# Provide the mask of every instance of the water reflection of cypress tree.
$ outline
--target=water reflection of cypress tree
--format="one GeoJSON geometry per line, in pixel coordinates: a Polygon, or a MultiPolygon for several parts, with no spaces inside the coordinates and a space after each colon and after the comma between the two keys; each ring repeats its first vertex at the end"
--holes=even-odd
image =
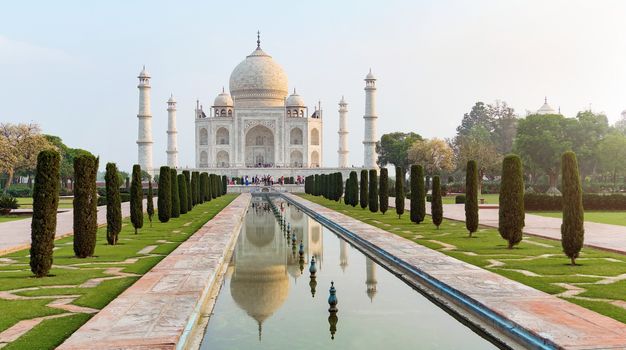
{"type": "Polygon", "coordinates": [[[329,328],[331,336],[331,339],[334,340],[334,336],[337,330],[337,325],[338,321],[337,312],[331,312],[328,318],[328,321],[330,325],[330,328],[329,328]]]}

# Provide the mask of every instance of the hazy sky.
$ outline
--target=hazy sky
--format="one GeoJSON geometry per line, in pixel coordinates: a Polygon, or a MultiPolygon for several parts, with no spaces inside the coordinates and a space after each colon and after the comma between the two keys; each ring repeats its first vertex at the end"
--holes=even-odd
{"type": "Polygon", "coordinates": [[[87,149],[101,156],[101,164],[114,160],[125,170],[137,161],[137,77],[143,63],[152,75],[152,101],[155,166],[166,162],[166,100],[173,92],[178,102],[179,164],[194,166],[194,109],[196,97],[207,107],[228,80],[232,69],[255,48],[256,30],[261,30],[262,47],[287,70],[290,90],[295,86],[311,108],[320,99],[324,110],[324,166],[337,166],[338,102],[343,94],[348,102],[350,164],[361,165],[363,161],[364,78],[370,66],[378,79],[378,134],[394,131],[414,131],[426,137],[452,137],[462,117],[477,100],[492,102],[497,99],[506,101],[521,115],[540,107],[546,94],[551,105],[569,117],[586,108],[605,112],[612,123],[626,107],[626,1],[501,1],[210,1],[22,1],[3,2],[0,18],[0,122],[38,122],[46,133],[60,135],[69,146],[87,149]]]}

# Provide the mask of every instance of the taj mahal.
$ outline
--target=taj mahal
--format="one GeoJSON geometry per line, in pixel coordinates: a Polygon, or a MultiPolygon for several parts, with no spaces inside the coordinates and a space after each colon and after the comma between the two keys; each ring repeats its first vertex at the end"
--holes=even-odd
{"type": "MultiPolygon", "coordinates": [[[[338,103],[338,165],[329,167],[323,160],[324,139],[323,134],[324,115],[320,102],[310,109],[295,88],[290,91],[287,73],[272,57],[261,48],[260,36],[257,32],[256,48],[235,67],[230,76],[228,92],[223,89],[215,98],[211,106],[205,109],[198,99],[195,108],[195,169],[231,176],[240,176],[252,174],[268,174],[274,176],[291,176],[340,171],[346,175],[355,168],[349,166],[348,133],[347,124],[348,104],[342,96],[338,103]]],[[[139,92],[138,165],[152,173],[157,171],[152,162],[153,145],[151,125],[152,117],[150,105],[151,77],[144,67],[139,76],[139,92]]],[[[364,153],[363,168],[377,169],[376,138],[376,79],[370,70],[365,79],[365,98],[364,133],[364,153]]],[[[167,165],[179,169],[176,121],[176,101],[173,94],[167,102],[168,124],[167,165]]]]}

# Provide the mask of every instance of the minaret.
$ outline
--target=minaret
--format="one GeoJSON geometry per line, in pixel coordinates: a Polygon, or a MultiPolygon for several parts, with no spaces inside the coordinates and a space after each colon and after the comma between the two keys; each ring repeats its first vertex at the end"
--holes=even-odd
{"type": "Polygon", "coordinates": [[[144,66],[138,77],[139,81],[138,90],[139,88],[139,110],[137,116],[139,120],[137,145],[138,143],[138,163],[141,167],[141,169],[151,174],[153,173],[152,150],[153,143],[152,136],[152,118],[150,104],[150,92],[151,88],[150,83],[150,76],[144,66]]]}
{"type": "Polygon", "coordinates": [[[366,84],[365,88],[366,98],[365,106],[364,125],[365,126],[363,143],[364,145],[364,160],[363,167],[371,169],[378,169],[377,161],[378,157],[375,147],[377,140],[377,127],[376,125],[377,121],[375,97],[376,97],[376,88],[375,84],[376,78],[372,75],[371,68],[365,79],[366,84]]]}
{"type": "Polygon", "coordinates": [[[368,257],[366,257],[366,293],[372,302],[374,297],[377,292],[376,264],[368,257]]]}
{"type": "Polygon", "coordinates": [[[167,152],[167,165],[171,168],[178,168],[178,158],[177,141],[176,118],[176,102],[172,94],[167,102],[168,120],[168,128],[167,133],[168,139],[167,152]]]}
{"type": "Polygon", "coordinates": [[[340,168],[344,168],[348,167],[348,153],[349,155],[348,145],[347,117],[348,108],[343,96],[339,104],[339,132],[338,130],[339,138],[339,145],[338,149],[339,159],[338,165],[340,168]]]}
{"type": "Polygon", "coordinates": [[[348,251],[347,253],[348,243],[344,240],[340,240],[340,266],[343,272],[345,272],[345,270],[348,265],[348,251]]]}

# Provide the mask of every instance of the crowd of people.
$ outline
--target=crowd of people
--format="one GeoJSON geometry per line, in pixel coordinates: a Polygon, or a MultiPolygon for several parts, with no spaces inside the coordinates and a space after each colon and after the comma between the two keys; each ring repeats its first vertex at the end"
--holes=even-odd
{"type": "Polygon", "coordinates": [[[305,177],[300,175],[293,178],[293,184],[290,179],[283,176],[276,178],[270,175],[260,175],[250,176],[246,175],[240,178],[236,177],[229,178],[229,185],[243,185],[247,186],[252,185],[259,185],[270,186],[274,185],[295,184],[300,185],[304,184],[305,177]]]}

